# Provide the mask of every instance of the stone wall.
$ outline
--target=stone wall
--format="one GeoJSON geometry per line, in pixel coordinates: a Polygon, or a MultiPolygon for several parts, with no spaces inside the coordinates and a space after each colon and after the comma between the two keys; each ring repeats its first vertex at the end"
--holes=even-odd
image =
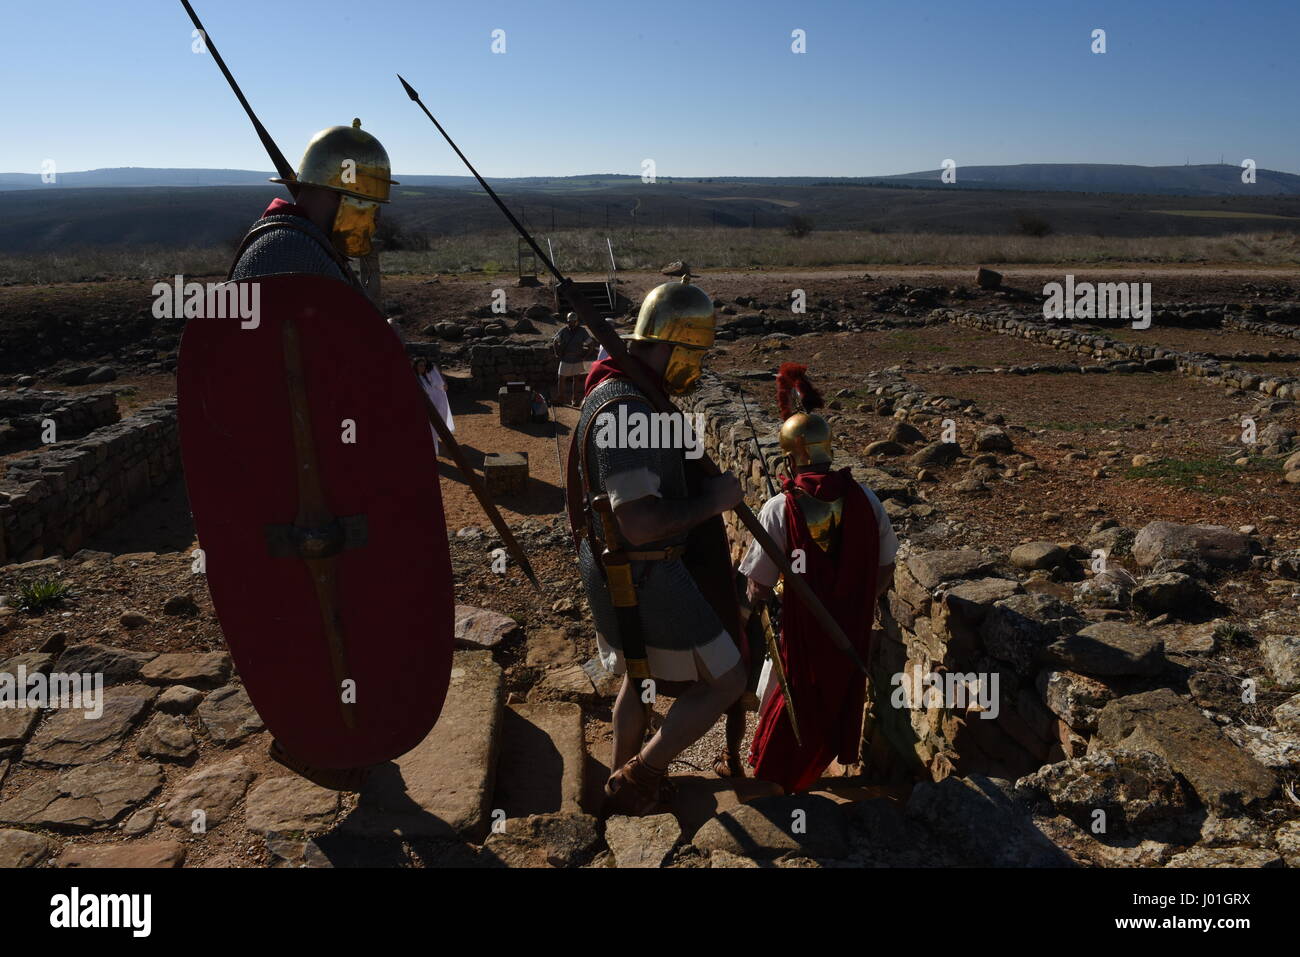
{"type": "Polygon", "coordinates": [[[81,547],[86,539],[117,521],[129,510],[145,501],[181,467],[175,399],[141,409],[129,418],[98,429],[81,440],[56,444],[38,455],[12,460],[0,485],[0,564],[33,560],[57,553],[71,554],[81,547]]]}
{"type": "Polygon", "coordinates": [[[558,362],[548,345],[542,343],[533,345],[511,344],[476,344],[469,348],[470,372],[475,390],[487,390],[494,393],[500,386],[513,381],[524,381],[532,388],[549,394],[556,381],[558,362]]]}
{"type": "Polygon", "coordinates": [[[119,418],[115,395],[110,389],[74,394],[60,392],[23,390],[14,392],[0,390],[0,447],[12,442],[36,439],[42,434],[44,419],[52,419],[56,425],[55,441],[83,435],[103,426],[117,422],[119,418]]]}
{"type": "Polygon", "coordinates": [[[1300,396],[1300,379],[1269,373],[1258,373],[1223,365],[1217,361],[1159,347],[1118,341],[1107,336],[1046,323],[1002,316],[989,316],[938,309],[955,324],[1025,339],[1061,350],[1101,359],[1120,360],[1121,366],[1114,371],[1167,371],[1175,369],[1185,375],[1248,391],[1256,391],[1279,398],[1300,396]],[[1122,367],[1124,362],[1135,363],[1132,369],[1122,367]]]}
{"type": "Polygon", "coordinates": [[[1278,322],[1271,322],[1261,321],[1254,318],[1224,315],[1222,324],[1224,328],[1237,330],[1256,334],[1283,338],[1300,339],[1300,326],[1278,322]]]}
{"type": "MultiPolygon", "coordinates": [[[[1093,621],[1069,604],[1042,592],[1041,580],[1018,569],[1006,556],[970,549],[924,551],[907,541],[908,517],[934,513],[909,479],[860,462],[839,449],[835,458],[878,494],[902,541],[892,588],[882,600],[869,663],[873,697],[864,725],[862,757],[867,780],[882,783],[920,778],[938,781],[952,774],[982,773],[1014,780],[1049,763],[1084,754],[1099,708],[1120,688],[1144,689],[1144,678],[1164,663],[1157,644],[1145,631],[1119,622],[1093,621]]],[[[747,502],[756,512],[767,496],[761,467],[735,386],[708,376],[700,389],[681,403],[684,411],[705,413],[705,448],[717,464],[740,477],[747,502]]],[[[769,463],[777,462],[776,423],[749,402],[749,412],[769,463]]],[[[887,403],[900,402],[897,418],[906,419],[908,400],[923,402],[884,375],[872,390],[887,403]]],[[[752,538],[733,513],[725,517],[737,562],[752,538]]],[[[1083,556],[1051,555],[1052,561],[1072,562],[1083,556]]]]}

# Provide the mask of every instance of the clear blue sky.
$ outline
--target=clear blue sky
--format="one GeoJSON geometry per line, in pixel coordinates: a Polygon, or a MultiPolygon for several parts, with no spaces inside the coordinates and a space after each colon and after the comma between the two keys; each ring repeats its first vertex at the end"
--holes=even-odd
{"type": "MultiPolygon", "coordinates": [[[[962,165],[1050,162],[1174,164],[1255,159],[1261,167],[1300,173],[1300,4],[1296,0],[1067,2],[776,0],[451,2],[447,0],[194,0],[196,9],[263,121],[292,163],[313,131],[357,117],[386,144],[398,173],[461,174],[463,168],[393,78],[400,70],[487,177],[639,171],[643,158],[655,159],[659,175],[874,175],[936,168],[947,157],[962,165]],[[1108,53],[1090,53],[1092,29],[1106,29],[1108,53]],[[806,30],[807,53],[791,53],[791,30],[806,30]],[[507,53],[490,52],[494,29],[505,30],[507,53]]],[[[177,0],[4,0],[0,79],[6,102],[0,172],[38,172],[45,157],[67,171],[116,166],[270,168],[249,125],[210,58],[191,53],[191,25],[177,0]]]]}

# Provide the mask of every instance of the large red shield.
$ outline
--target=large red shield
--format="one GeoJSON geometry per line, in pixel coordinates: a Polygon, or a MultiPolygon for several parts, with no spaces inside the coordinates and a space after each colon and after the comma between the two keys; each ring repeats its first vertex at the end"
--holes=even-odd
{"type": "Polygon", "coordinates": [[[449,685],[454,620],[451,568],[441,502],[437,461],[423,397],[399,339],[366,298],[338,280],[297,274],[245,281],[244,303],[259,302],[258,320],[190,318],[182,338],[178,375],[179,425],[186,484],[214,606],[236,666],[259,716],[291,758],[322,768],[354,768],[395,758],[418,744],[436,722],[449,685]]]}

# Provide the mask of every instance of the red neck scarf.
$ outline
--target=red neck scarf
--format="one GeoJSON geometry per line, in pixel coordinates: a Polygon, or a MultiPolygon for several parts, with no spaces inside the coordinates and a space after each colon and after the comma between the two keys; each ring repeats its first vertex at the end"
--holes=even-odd
{"type": "Polygon", "coordinates": [[[269,205],[260,218],[266,218],[278,215],[290,215],[299,217],[311,221],[308,213],[303,207],[281,198],[275,198],[269,205]]]}
{"type": "MultiPolygon", "coordinates": [[[[627,377],[626,373],[618,361],[611,356],[597,361],[592,366],[585,381],[584,398],[592,392],[595,388],[608,379],[618,377],[627,377]]],[[[645,376],[653,381],[660,377],[640,359],[628,354],[625,362],[639,366],[641,371],[645,376]]]]}

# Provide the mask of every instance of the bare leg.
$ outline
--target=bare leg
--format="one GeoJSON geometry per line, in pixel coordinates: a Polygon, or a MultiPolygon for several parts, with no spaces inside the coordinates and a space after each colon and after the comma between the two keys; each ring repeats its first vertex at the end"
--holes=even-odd
{"type": "Polygon", "coordinates": [[[632,677],[625,675],[612,711],[613,737],[613,753],[611,771],[616,771],[629,761],[640,749],[643,742],[647,724],[646,710],[640,699],[639,693],[632,686],[632,677]]]}
{"type": "Polygon", "coordinates": [[[718,678],[698,682],[676,700],[668,712],[659,730],[641,752],[642,760],[652,768],[664,770],[675,757],[705,734],[729,706],[733,704],[744,690],[746,677],[743,664],[739,663],[718,678]]]}

